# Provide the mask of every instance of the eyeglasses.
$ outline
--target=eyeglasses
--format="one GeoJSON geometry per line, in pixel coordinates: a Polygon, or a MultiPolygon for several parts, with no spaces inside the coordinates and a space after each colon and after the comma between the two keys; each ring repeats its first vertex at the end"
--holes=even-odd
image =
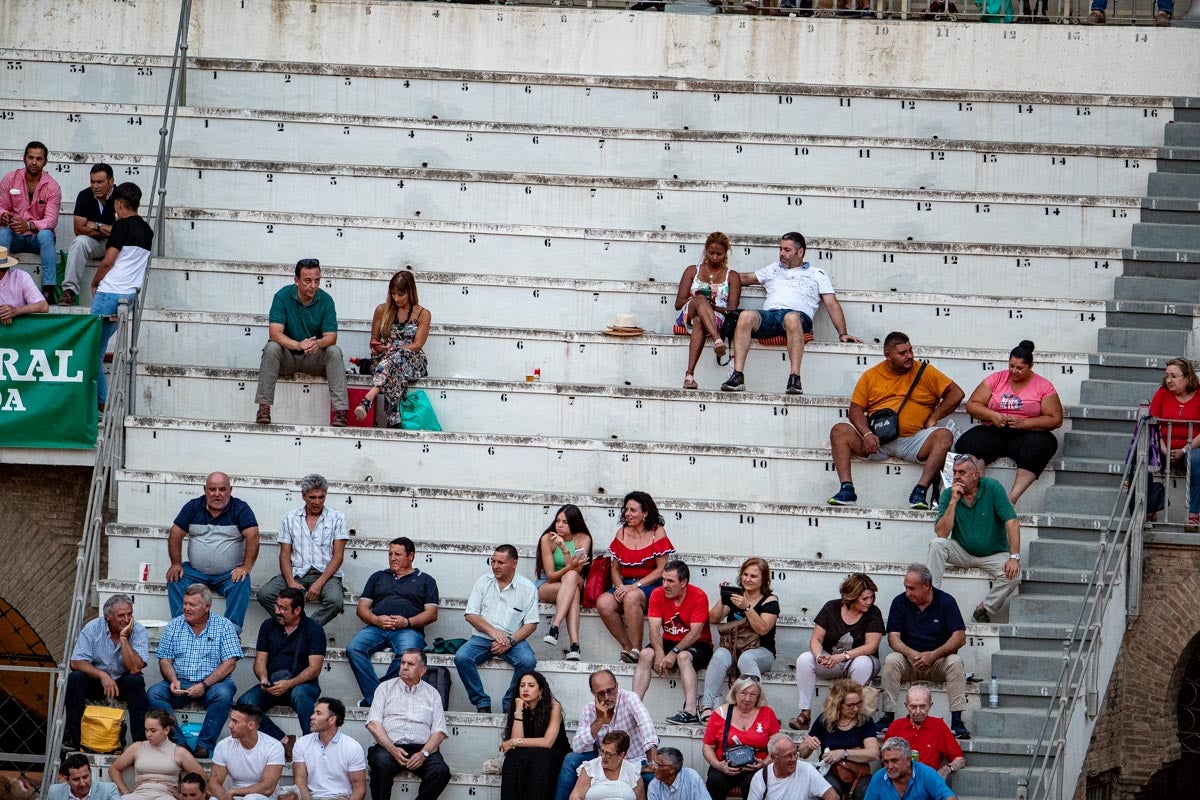
{"type": "Polygon", "coordinates": [[[789,753],[780,755],[781,754],[776,754],[774,757],[779,760],[796,760],[800,757],[798,751],[794,750],[789,753]]]}
{"type": "Polygon", "coordinates": [[[597,690],[593,689],[591,693],[595,696],[603,696],[616,693],[618,688],[619,687],[614,686],[605,689],[601,689],[597,690]]]}
{"type": "Polygon", "coordinates": [[[298,261],[296,266],[303,268],[320,268],[320,263],[318,259],[310,258],[306,258],[298,261]]]}
{"type": "Polygon", "coordinates": [[[601,748],[599,752],[601,757],[617,757],[622,755],[619,751],[608,751],[602,748],[601,748]]]}
{"type": "Polygon", "coordinates": [[[739,676],[738,680],[747,679],[757,684],[761,682],[760,676],[754,675],[744,674],[739,676]]]}
{"type": "Polygon", "coordinates": [[[863,702],[859,701],[852,703],[847,701],[843,701],[842,704],[844,707],[851,708],[856,708],[861,706],[863,702]]]}

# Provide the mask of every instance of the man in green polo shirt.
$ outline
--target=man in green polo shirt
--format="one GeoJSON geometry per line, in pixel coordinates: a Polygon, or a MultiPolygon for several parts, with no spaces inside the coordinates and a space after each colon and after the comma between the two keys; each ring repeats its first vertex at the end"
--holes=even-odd
{"type": "Polygon", "coordinates": [[[271,424],[271,413],[277,380],[280,375],[289,376],[297,372],[314,375],[324,374],[327,380],[334,414],[332,423],[333,427],[345,427],[347,423],[348,400],[346,371],[342,351],[337,345],[337,323],[335,305],[331,296],[320,288],[320,267],[318,259],[302,259],[296,264],[294,285],[281,288],[274,296],[269,315],[269,340],[263,349],[256,398],[258,405],[257,424],[271,424]]]}
{"type": "Polygon", "coordinates": [[[952,485],[941,492],[938,516],[934,529],[936,536],[929,545],[927,564],[933,577],[933,584],[939,588],[946,564],[980,568],[993,577],[992,586],[984,600],[974,611],[973,620],[987,624],[1017,589],[1020,577],[1020,531],[1017,516],[1003,486],[996,480],[982,476],[983,463],[974,456],[962,454],[954,458],[952,485]]]}

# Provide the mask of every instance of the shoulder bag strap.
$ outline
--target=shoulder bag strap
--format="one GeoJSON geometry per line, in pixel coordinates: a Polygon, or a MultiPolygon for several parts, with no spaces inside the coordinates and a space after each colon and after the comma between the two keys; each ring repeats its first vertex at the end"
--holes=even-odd
{"type": "Polygon", "coordinates": [[[732,704],[728,704],[725,709],[726,713],[724,730],[722,737],[722,757],[728,748],[728,742],[729,732],[731,728],[732,714],[732,704]]]}
{"type": "Polygon", "coordinates": [[[905,405],[908,401],[911,395],[922,376],[924,371],[927,366],[927,362],[922,361],[917,373],[914,379],[896,412],[898,416],[905,405]]]}

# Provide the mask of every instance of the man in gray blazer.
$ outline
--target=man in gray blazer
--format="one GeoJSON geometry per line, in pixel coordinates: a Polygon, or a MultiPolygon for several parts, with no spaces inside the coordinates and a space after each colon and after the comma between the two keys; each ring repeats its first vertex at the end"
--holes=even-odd
{"type": "Polygon", "coordinates": [[[48,800],[121,800],[116,785],[110,782],[98,782],[94,784],[89,759],[81,753],[74,753],[63,759],[59,769],[59,775],[63,780],[49,788],[48,800]]]}

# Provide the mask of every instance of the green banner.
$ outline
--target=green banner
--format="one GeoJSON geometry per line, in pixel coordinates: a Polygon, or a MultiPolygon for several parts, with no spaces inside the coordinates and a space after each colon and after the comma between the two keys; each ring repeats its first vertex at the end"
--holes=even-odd
{"type": "Polygon", "coordinates": [[[97,392],[98,352],[102,320],[97,315],[30,314],[15,318],[10,325],[0,325],[0,447],[89,449],[95,446],[97,434],[97,392]]]}

